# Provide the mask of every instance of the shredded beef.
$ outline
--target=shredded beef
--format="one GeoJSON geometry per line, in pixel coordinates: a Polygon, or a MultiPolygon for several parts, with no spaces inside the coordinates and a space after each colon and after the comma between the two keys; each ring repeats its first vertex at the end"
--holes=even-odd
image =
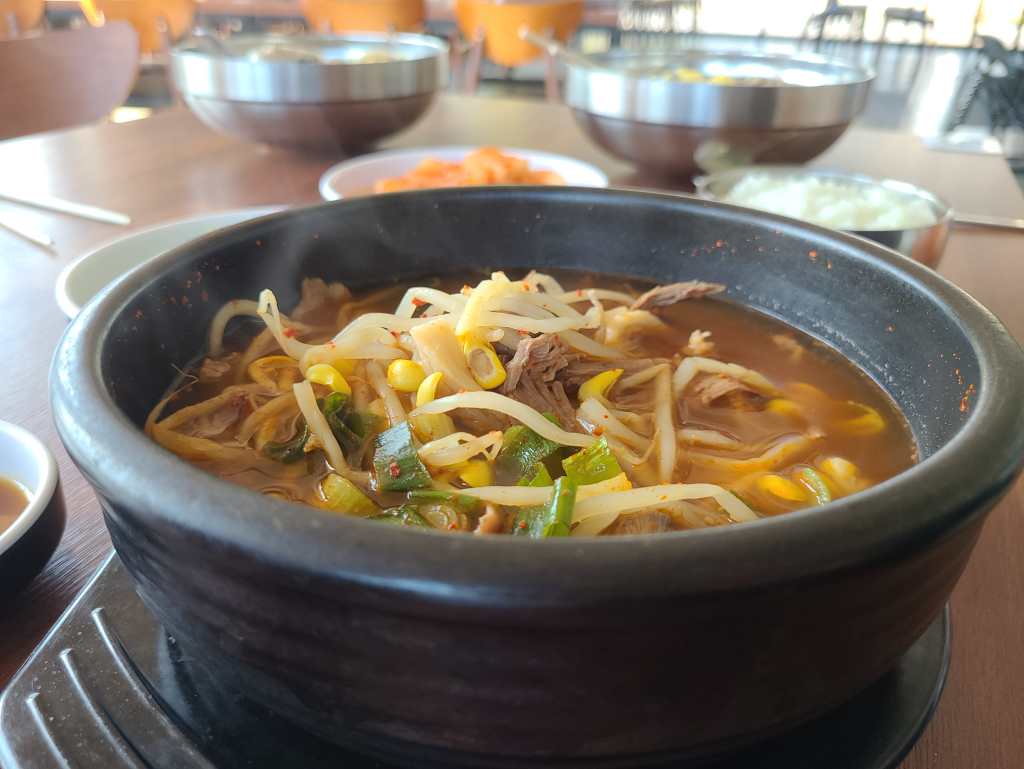
{"type": "Polygon", "coordinates": [[[535,337],[526,337],[521,340],[507,368],[507,378],[502,387],[502,393],[509,394],[517,387],[522,375],[527,372],[542,382],[549,382],[553,380],[557,372],[577,360],[579,356],[571,353],[568,345],[555,334],[542,334],[535,337]]]}
{"type": "Polygon", "coordinates": [[[656,287],[644,293],[631,305],[630,310],[652,310],[671,305],[683,300],[699,298],[706,295],[719,293],[725,290],[725,286],[720,284],[712,284],[699,281],[688,281],[656,287]]]}
{"type": "Polygon", "coordinates": [[[301,300],[289,316],[293,320],[308,322],[327,305],[350,301],[353,296],[346,286],[340,283],[334,283],[328,284],[320,278],[308,278],[303,280],[301,300]]]}
{"type": "Polygon", "coordinates": [[[698,398],[704,407],[720,406],[724,405],[741,409],[752,409],[763,400],[763,395],[747,385],[725,374],[717,374],[703,377],[690,387],[688,394],[698,398]]]}
{"type": "Polygon", "coordinates": [[[556,375],[572,363],[576,362],[579,356],[570,352],[568,345],[555,334],[542,334],[536,337],[527,337],[521,340],[513,357],[506,365],[506,379],[500,388],[500,392],[542,413],[547,412],[553,413],[560,421],[565,430],[580,431],[572,405],[567,397],[562,383],[555,380],[556,375]]]}
{"type": "Polygon", "coordinates": [[[556,376],[557,381],[562,383],[567,392],[573,392],[584,382],[602,372],[621,368],[624,372],[623,376],[630,376],[658,364],[671,362],[666,358],[622,359],[611,359],[580,361],[573,361],[566,367],[559,370],[556,376]]]}
{"type": "Polygon", "coordinates": [[[651,534],[673,531],[675,527],[671,516],[663,512],[647,510],[633,514],[620,516],[615,523],[605,532],[610,535],[651,534]]]}
{"type": "Polygon", "coordinates": [[[484,535],[487,534],[499,534],[504,533],[506,526],[506,517],[496,505],[486,505],[484,514],[480,517],[477,528],[474,530],[474,534],[484,535]]]}
{"type": "Polygon", "coordinates": [[[461,408],[450,411],[449,415],[461,428],[478,435],[495,430],[505,431],[512,423],[508,417],[498,412],[483,409],[471,408],[461,408]]]}

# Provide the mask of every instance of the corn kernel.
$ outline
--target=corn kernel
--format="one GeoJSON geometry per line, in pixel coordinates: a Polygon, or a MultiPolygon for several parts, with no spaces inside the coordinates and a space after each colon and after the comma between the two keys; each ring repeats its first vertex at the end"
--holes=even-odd
{"type": "Polygon", "coordinates": [[[394,361],[388,366],[387,378],[388,384],[396,390],[402,392],[416,392],[426,377],[423,367],[419,363],[409,360],[399,359],[394,361]]]}
{"type": "Polygon", "coordinates": [[[259,383],[273,383],[284,389],[289,388],[294,382],[294,374],[297,374],[297,361],[287,356],[274,355],[260,358],[252,362],[246,370],[253,381],[259,383]]]}
{"type": "Polygon", "coordinates": [[[324,385],[330,388],[335,392],[339,392],[348,395],[352,394],[351,388],[341,373],[331,365],[325,364],[316,364],[308,369],[306,373],[306,379],[312,383],[324,385]]]}
{"type": "Polygon", "coordinates": [[[768,402],[765,407],[768,410],[783,416],[790,418],[803,418],[804,414],[803,408],[799,404],[792,400],[780,398],[776,398],[768,402]]]}
{"type": "Polygon", "coordinates": [[[446,414],[421,414],[409,418],[409,423],[416,436],[421,442],[425,443],[452,435],[455,431],[454,421],[446,414]]]}
{"type": "Polygon", "coordinates": [[[345,377],[347,378],[354,375],[356,360],[341,359],[334,361],[332,365],[345,377]]]}
{"type": "Polygon", "coordinates": [[[464,350],[467,362],[474,377],[478,384],[485,389],[493,389],[501,385],[506,380],[506,373],[492,346],[486,341],[472,337],[464,344],[464,350]]]}
{"type": "Polygon", "coordinates": [[[591,398],[595,398],[600,402],[606,403],[605,396],[608,391],[623,373],[623,369],[615,369],[603,372],[582,383],[579,389],[579,399],[581,402],[591,398]]]}
{"type": "Polygon", "coordinates": [[[474,459],[467,462],[465,467],[463,467],[457,471],[457,476],[464,482],[472,487],[480,487],[492,485],[494,480],[493,472],[490,465],[486,460],[474,459]]]}
{"type": "Polygon", "coordinates": [[[758,479],[757,484],[760,489],[765,492],[785,500],[793,502],[799,502],[807,498],[807,493],[799,486],[788,479],[777,475],[765,475],[758,479]]]}
{"type": "Polygon", "coordinates": [[[837,420],[835,424],[837,429],[848,434],[859,436],[868,436],[880,433],[885,427],[885,421],[876,410],[868,406],[850,401],[846,404],[862,411],[861,415],[853,418],[837,420]]]}
{"type": "Polygon", "coordinates": [[[419,407],[434,400],[436,396],[436,390],[443,376],[442,372],[435,372],[425,378],[418,388],[416,398],[416,406],[419,407]]]}

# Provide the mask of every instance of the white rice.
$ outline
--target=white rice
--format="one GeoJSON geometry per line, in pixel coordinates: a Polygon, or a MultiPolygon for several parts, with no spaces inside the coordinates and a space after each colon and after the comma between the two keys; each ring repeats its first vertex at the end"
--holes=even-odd
{"type": "Polygon", "coordinates": [[[933,224],[938,220],[932,207],[926,200],[915,198],[881,186],[865,187],[814,177],[782,176],[754,172],[744,175],[723,198],[724,202],[762,210],[841,230],[870,231],[912,229],[933,224]]]}

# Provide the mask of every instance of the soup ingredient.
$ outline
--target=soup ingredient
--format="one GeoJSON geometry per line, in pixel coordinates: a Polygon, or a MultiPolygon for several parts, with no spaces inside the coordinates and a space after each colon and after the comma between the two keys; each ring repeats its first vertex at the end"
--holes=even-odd
{"type": "Polygon", "coordinates": [[[400,177],[376,181],[372,189],[376,193],[415,189],[466,186],[497,185],[565,185],[564,179],[553,171],[537,170],[531,171],[527,160],[503,154],[497,148],[485,147],[468,154],[462,163],[451,163],[431,158],[426,159],[414,170],[400,177]]]}
{"type": "Polygon", "coordinates": [[[544,505],[522,509],[516,518],[512,528],[512,535],[538,538],[570,535],[572,520],[578,485],[575,481],[567,477],[562,477],[554,481],[549,499],[544,505]]]}
{"type": "Polygon", "coordinates": [[[382,491],[406,491],[430,487],[432,479],[427,469],[421,461],[413,442],[413,437],[409,426],[406,421],[376,436],[373,464],[379,486],[382,491]]]}
{"type": "Polygon", "coordinates": [[[424,518],[420,516],[417,508],[411,505],[402,505],[402,506],[391,508],[378,515],[369,516],[369,520],[379,521],[398,526],[406,526],[417,527],[423,529],[431,529],[433,528],[424,518]]]}
{"type": "Polygon", "coordinates": [[[743,176],[722,199],[726,202],[783,215],[835,229],[854,231],[877,231],[911,229],[932,225],[938,220],[931,205],[924,199],[878,185],[864,186],[838,180],[834,181],[813,176],[771,174],[764,172],[752,172],[743,176]]]}
{"type": "Polygon", "coordinates": [[[320,483],[320,490],[323,506],[336,511],[363,517],[375,515],[381,512],[380,508],[352,482],[335,474],[330,474],[320,483]]]}
{"type": "Polygon", "coordinates": [[[9,478],[0,477],[0,534],[7,530],[28,506],[31,500],[31,495],[22,485],[9,478]]]}
{"type": "Polygon", "coordinates": [[[213,472],[275,497],[378,522],[424,529],[529,538],[638,535],[751,522],[800,509],[822,506],[885,479],[914,461],[909,436],[892,404],[854,368],[793,330],[705,297],[725,287],[694,281],[651,287],[580,277],[580,288],[567,292],[555,276],[532,272],[518,281],[496,271],[469,286],[458,283],[407,287],[396,306],[399,288],[357,297],[341,285],[306,280],[301,301],[286,319],[269,290],[251,307],[268,329],[243,342],[225,319],[239,314],[236,304],[217,313],[216,356],[198,365],[198,380],[157,406],[147,423],[147,431],[165,446],[213,472]],[[160,418],[169,400],[176,411],[160,418]]]}
{"type": "Polygon", "coordinates": [[[701,70],[691,67],[679,66],[661,72],[660,78],[666,80],[689,83],[704,83],[716,85],[765,86],[773,86],[782,85],[783,81],[777,78],[755,77],[722,74],[706,75],[701,70]]]}
{"type": "Polygon", "coordinates": [[[622,470],[613,455],[606,438],[602,437],[598,441],[563,460],[562,464],[567,477],[581,485],[596,483],[614,478],[621,474],[622,470]]]}
{"type": "MultiPolygon", "coordinates": [[[[419,363],[409,360],[399,359],[392,362],[389,367],[387,377],[388,384],[397,391],[406,393],[417,392],[426,378],[423,367],[419,363]]],[[[428,389],[425,393],[425,403],[432,399],[432,392],[428,389]]],[[[436,390],[437,379],[433,384],[432,388],[436,390]]]]}

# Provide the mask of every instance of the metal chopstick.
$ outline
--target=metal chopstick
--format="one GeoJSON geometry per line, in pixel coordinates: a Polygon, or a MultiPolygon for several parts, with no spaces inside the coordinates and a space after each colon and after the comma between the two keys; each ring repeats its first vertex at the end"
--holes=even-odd
{"type": "Polygon", "coordinates": [[[45,196],[23,196],[5,192],[0,192],[0,198],[13,202],[45,209],[76,216],[92,220],[121,225],[129,225],[131,221],[130,217],[122,213],[97,207],[45,196]]]}
{"type": "Polygon", "coordinates": [[[1024,229],[1024,220],[1020,219],[1007,218],[970,214],[958,214],[953,217],[953,224],[970,227],[1015,230],[1019,231],[1024,229]]]}
{"type": "Polygon", "coordinates": [[[20,223],[14,218],[0,212],[0,227],[4,228],[21,237],[43,247],[50,249],[54,247],[54,241],[46,235],[20,223]]]}

